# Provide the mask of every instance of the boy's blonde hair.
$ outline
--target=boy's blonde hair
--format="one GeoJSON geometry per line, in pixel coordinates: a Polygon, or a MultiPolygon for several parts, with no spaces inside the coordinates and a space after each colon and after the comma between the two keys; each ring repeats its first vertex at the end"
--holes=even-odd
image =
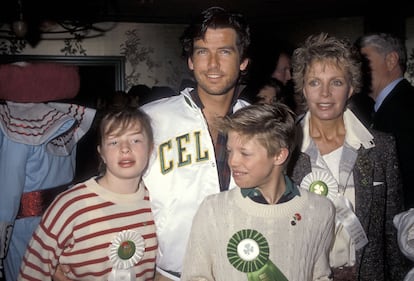
{"type": "Polygon", "coordinates": [[[253,104],[240,109],[230,116],[223,117],[217,121],[217,127],[219,131],[226,134],[230,131],[234,131],[244,136],[248,140],[254,137],[266,148],[269,156],[273,156],[280,153],[281,148],[287,148],[290,155],[295,146],[295,136],[296,130],[295,119],[295,115],[286,105],[279,102],[272,104],[253,104]]]}

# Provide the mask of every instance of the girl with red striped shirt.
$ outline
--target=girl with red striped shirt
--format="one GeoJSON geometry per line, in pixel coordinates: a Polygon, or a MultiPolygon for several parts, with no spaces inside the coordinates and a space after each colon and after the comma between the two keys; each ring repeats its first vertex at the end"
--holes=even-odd
{"type": "Polygon", "coordinates": [[[144,112],[140,111],[127,95],[121,96],[103,116],[99,128],[99,142],[97,149],[101,159],[102,173],[98,176],[76,185],[58,196],[45,213],[29,244],[20,269],[19,280],[52,280],[59,263],[69,265],[70,271],[65,273],[71,280],[152,280],[154,275],[157,245],[153,215],[151,210],[148,191],[141,180],[153,148],[153,137],[150,119],[144,112]]]}

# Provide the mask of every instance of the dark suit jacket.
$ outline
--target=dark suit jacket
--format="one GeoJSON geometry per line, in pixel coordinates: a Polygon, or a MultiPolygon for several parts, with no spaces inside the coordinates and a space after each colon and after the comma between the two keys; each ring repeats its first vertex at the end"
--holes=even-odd
{"type": "Polygon", "coordinates": [[[373,124],[373,128],[383,132],[392,133],[396,140],[397,151],[403,183],[404,191],[404,196],[405,210],[414,207],[414,187],[411,181],[414,174],[414,165],[412,162],[414,158],[414,119],[413,115],[414,109],[414,88],[406,79],[402,79],[384,100],[378,110],[374,115],[373,124]]]}
{"type": "MultiPolygon", "coordinates": [[[[392,222],[394,216],[403,211],[402,198],[402,186],[396,157],[395,144],[393,136],[379,132],[371,131],[374,137],[375,147],[370,149],[360,148],[353,171],[355,190],[355,205],[356,215],[359,219],[367,235],[369,242],[366,246],[357,252],[357,280],[372,281],[402,281],[409,269],[407,260],[400,252],[397,242],[397,231],[392,222]]],[[[294,163],[291,178],[299,185],[304,177],[311,172],[311,164],[309,156],[303,153],[299,153],[298,157],[291,158],[294,163]]]]}

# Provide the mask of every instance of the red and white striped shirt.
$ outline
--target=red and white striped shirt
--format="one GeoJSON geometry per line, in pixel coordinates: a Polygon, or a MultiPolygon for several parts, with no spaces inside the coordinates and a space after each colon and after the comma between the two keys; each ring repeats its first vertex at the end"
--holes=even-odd
{"type": "Polygon", "coordinates": [[[109,257],[109,248],[115,237],[125,230],[137,231],[145,241],[145,249],[143,257],[134,266],[136,280],[153,280],[157,247],[157,243],[154,220],[150,205],[148,192],[143,183],[135,194],[118,194],[102,188],[93,177],[87,181],[77,185],[59,195],[44,214],[41,221],[30,242],[20,269],[19,280],[51,280],[58,264],[66,264],[72,267],[68,277],[74,280],[106,280],[113,267],[109,257]]]}

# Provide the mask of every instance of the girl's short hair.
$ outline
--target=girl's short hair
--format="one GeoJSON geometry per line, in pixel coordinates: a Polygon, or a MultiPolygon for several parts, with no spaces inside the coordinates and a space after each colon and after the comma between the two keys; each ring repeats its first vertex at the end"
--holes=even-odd
{"type": "MultiPolygon", "coordinates": [[[[154,139],[150,118],[145,112],[138,108],[137,98],[124,93],[116,93],[110,101],[106,104],[104,108],[101,108],[101,115],[98,128],[98,145],[102,145],[103,138],[109,134],[116,131],[118,134],[122,134],[134,124],[140,124],[140,129],[144,132],[148,139],[148,142],[152,148],[154,141],[154,139]]],[[[101,162],[99,170],[102,174],[104,167],[101,162]]]]}

